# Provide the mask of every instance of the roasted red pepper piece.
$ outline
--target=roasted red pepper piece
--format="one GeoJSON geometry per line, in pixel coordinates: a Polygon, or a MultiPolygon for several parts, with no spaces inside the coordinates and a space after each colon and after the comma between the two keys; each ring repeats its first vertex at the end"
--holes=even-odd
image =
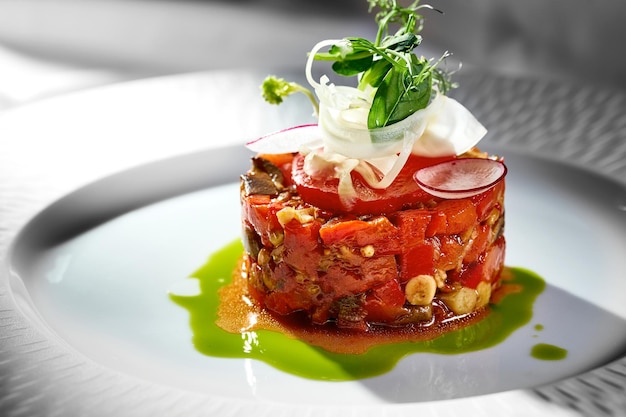
{"type": "Polygon", "coordinates": [[[248,224],[253,225],[256,232],[259,235],[264,246],[272,246],[269,236],[277,231],[283,230],[277,219],[276,214],[283,207],[272,203],[269,196],[264,196],[254,195],[244,198],[248,200],[243,205],[243,210],[242,217],[248,224]]]}
{"type": "Polygon", "coordinates": [[[338,262],[330,266],[325,273],[320,275],[320,284],[324,292],[333,294],[334,298],[339,298],[362,293],[376,286],[388,281],[396,278],[397,274],[397,267],[393,256],[382,256],[371,258],[364,258],[358,267],[356,267],[338,262]]]}
{"type": "Polygon", "coordinates": [[[459,199],[457,200],[446,200],[440,202],[436,209],[440,213],[444,213],[446,220],[446,228],[444,233],[449,235],[462,233],[473,227],[477,219],[475,208],[470,199],[459,199]]]}
{"type": "Polygon", "coordinates": [[[372,244],[375,254],[378,255],[399,253],[400,249],[400,243],[398,239],[399,230],[385,216],[379,216],[366,221],[356,219],[348,220],[344,220],[340,218],[332,220],[323,225],[319,231],[320,237],[326,246],[339,245],[353,247],[365,247],[372,244]]]}
{"type": "Polygon", "coordinates": [[[393,214],[393,220],[399,231],[400,240],[404,247],[408,247],[418,245],[423,243],[426,237],[426,232],[431,222],[434,213],[424,209],[412,209],[397,212],[393,214]]]}
{"type": "Polygon", "coordinates": [[[476,288],[481,281],[491,282],[499,274],[504,263],[505,249],[505,239],[501,235],[486,252],[480,256],[479,260],[470,264],[465,264],[461,270],[452,272],[448,277],[451,281],[459,282],[464,286],[471,288],[476,288]]]}
{"type": "Polygon", "coordinates": [[[397,280],[391,280],[383,284],[373,288],[367,295],[363,307],[367,312],[367,321],[383,323],[392,321],[406,313],[406,309],[403,307],[405,302],[405,295],[397,280]]]}
{"type": "Polygon", "coordinates": [[[445,235],[434,239],[435,244],[438,248],[438,255],[435,261],[435,268],[446,271],[459,267],[460,265],[465,246],[458,236],[459,235],[445,235]]]}
{"type": "Polygon", "coordinates": [[[297,220],[293,219],[284,226],[284,247],[288,248],[283,255],[283,261],[298,271],[308,276],[315,276],[322,256],[321,249],[318,237],[321,224],[317,221],[313,221],[305,224],[300,224],[297,220]]]}
{"type": "Polygon", "coordinates": [[[435,272],[434,258],[435,260],[435,247],[431,241],[425,241],[413,247],[404,248],[403,252],[397,257],[400,273],[400,281],[404,283],[413,277],[422,274],[433,275],[435,272]]]}
{"type": "Polygon", "coordinates": [[[479,222],[485,221],[490,214],[493,208],[500,205],[504,197],[505,185],[505,181],[500,181],[495,186],[484,192],[470,198],[476,208],[477,218],[479,222]]]}
{"type": "Polygon", "coordinates": [[[469,246],[464,256],[463,261],[465,263],[471,263],[477,261],[479,256],[484,252],[488,245],[491,233],[491,227],[485,223],[481,225],[477,225],[474,231],[474,235],[468,243],[469,246]]]}

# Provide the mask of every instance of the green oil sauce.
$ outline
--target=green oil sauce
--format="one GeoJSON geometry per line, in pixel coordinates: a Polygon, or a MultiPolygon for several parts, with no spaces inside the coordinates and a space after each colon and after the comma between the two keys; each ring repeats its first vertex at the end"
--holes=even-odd
{"type": "Polygon", "coordinates": [[[536,359],[550,361],[558,360],[562,360],[566,358],[568,351],[560,347],[553,345],[544,343],[540,343],[533,346],[531,350],[531,356],[536,359]]]}
{"type": "MultiPolygon", "coordinates": [[[[171,299],[189,312],[194,346],[201,353],[209,356],[228,358],[252,358],[266,363],[285,372],[311,379],[333,381],[355,380],[380,375],[393,369],[400,359],[410,354],[425,352],[440,354],[458,354],[490,348],[505,340],[510,334],[531,320],[533,303],[546,286],[544,280],[527,269],[511,268],[512,280],[506,282],[519,287],[520,291],[510,293],[492,307],[492,311],[480,322],[453,332],[447,333],[433,340],[417,342],[405,342],[375,346],[365,353],[356,355],[332,353],[277,332],[266,330],[258,330],[236,334],[227,332],[216,325],[219,300],[218,289],[231,281],[231,277],[243,250],[241,243],[237,240],[212,255],[206,264],[192,275],[190,279],[198,279],[200,284],[200,294],[193,296],[170,295],[171,299]]],[[[547,355],[545,351],[538,354],[543,357],[547,355]]]]}

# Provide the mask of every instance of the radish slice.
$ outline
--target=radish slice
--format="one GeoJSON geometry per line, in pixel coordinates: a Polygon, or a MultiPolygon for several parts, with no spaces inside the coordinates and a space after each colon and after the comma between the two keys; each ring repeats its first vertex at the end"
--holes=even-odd
{"type": "Polygon", "coordinates": [[[418,170],[414,175],[414,179],[422,189],[433,196],[448,199],[467,198],[481,193],[496,185],[507,174],[507,169],[503,162],[490,159],[474,158],[463,158],[441,163],[418,170]]]}
{"type": "Polygon", "coordinates": [[[320,131],[317,124],[307,124],[293,127],[278,131],[261,137],[255,140],[246,143],[246,147],[252,151],[257,153],[274,154],[297,152],[306,147],[311,148],[322,146],[322,141],[320,131]]]}

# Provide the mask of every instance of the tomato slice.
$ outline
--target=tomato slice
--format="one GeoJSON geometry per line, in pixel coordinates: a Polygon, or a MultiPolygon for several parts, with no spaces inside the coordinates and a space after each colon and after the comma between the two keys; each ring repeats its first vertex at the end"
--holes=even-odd
{"type": "Polygon", "coordinates": [[[352,178],[356,194],[354,204],[350,207],[346,207],[342,202],[337,191],[338,179],[318,176],[312,177],[303,170],[304,158],[303,154],[297,154],[294,159],[292,167],[292,179],[299,194],[305,202],[334,213],[351,213],[356,215],[373,214],[385,214],[417,206],[421,203],[431,200],[438,200],[421,189],[413,179],[413,174],[419,169],[457,158],[453,156],[430,158],[411,155],[402,170],[392,184],[384,189],[374,189],[368,186],[360,174],[353,172],[352,178]]]}

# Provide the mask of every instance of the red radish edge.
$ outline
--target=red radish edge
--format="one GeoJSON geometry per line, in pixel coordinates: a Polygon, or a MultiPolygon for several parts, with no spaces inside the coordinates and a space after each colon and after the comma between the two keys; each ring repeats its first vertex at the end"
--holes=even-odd
{"type": "Polygon", "coordinates": [[[433,196],[448,199],[467,198],[481,193],[495,186],[507,173],[507,167],[503,162],[491,159],[473,158],[460,158],[423,168],[414,173],[414,179],[420,188],[433,196]]]}
{"type": "Polygon", "coordinates": [[[320,137],[317,124],[305,124],[284,129],[268,134],[246,143],[246,147],[254,152],[275,154],[276,153],[282,153],[297,152],[301,146],[320,140],[320,137]]]}

